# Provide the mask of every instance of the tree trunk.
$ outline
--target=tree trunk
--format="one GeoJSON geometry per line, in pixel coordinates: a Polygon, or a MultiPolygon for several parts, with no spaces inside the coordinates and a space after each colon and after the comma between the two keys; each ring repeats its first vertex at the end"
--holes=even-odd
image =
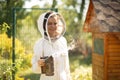
{"type": "Polygon", "coordinates": [[[53,8],[55,8],[57,4],[57,1],[55,0],[53,0],[52,7],[53,8]]]}

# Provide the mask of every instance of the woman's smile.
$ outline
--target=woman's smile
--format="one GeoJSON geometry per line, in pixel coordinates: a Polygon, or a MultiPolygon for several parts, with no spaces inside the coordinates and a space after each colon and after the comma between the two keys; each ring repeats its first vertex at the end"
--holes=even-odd
{"type": "Polygon", "coordinates": [[[59,35],[61,35],[61,34],[63,31],[63,25],[61,25],[61,21],[59,20],[57,16],[51,16],[48,20],[48,26],[47,24],[48,32],[49,36],[51,37],[55,37],[59,35]]]}

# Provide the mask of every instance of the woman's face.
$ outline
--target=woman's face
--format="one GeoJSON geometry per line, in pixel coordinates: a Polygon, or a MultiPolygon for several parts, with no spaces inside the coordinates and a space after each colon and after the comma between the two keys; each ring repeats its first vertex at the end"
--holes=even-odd
{"type": "Polygon", "coordinates": [[[48,20],[48,24],[47,25],[48,29],[48,33],[51,38],[55,38],[57,36],[61,35],[61,34],[63,31],[63,24],[61,20],[59,20],[61,19],[57,17],[59,16],[51,16],[48,20]]]}

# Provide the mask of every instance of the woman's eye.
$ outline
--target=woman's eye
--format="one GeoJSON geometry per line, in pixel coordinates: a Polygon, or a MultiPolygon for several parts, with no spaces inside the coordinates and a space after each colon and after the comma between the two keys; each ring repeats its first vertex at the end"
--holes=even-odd
{"type": "Polygon", "coordinates": [[[57,23],[48,23],[49,27],[51,25],[57,25],[59,23],[55,22],[57,23]]]}
{"type": "Polygon", "coordinates": [[[52,23],[48,23],[48,25],[52,25],[52,23]]]}
{"type": "Polygon", "coordinates": [[[54,23],[54,25],[57,25],[57,23],[54,23]]]}

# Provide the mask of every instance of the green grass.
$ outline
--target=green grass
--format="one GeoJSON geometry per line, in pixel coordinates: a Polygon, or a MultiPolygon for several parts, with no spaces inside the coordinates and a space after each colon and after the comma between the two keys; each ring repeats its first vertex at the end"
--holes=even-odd
{"type": "Polygon", "coordinates": [[[27,75],[23,76],[25,80],[39,80],[40,76],[40,74],[28,73],[30,74],[25,74],[27,75]]]}
{"type": "Polygon", "coordinates": [[[91,55],[86,56],[88,57],[84,57],[84,56],[80,54],[79,56],[79,54],[75,55],[71,54],[73,55],[70,55],[70,67],[72,80],[92,80],[92,69],[91,62],[92,64],[91,55]]]}
{"type": "Polygon", "coordinates": [[[84,55],[79,54],[75,55],[71,54],[69,57],[70,61],[70,69],[72,73],[76,68],[78,68],[80,66],[91,67],[92,60],[91,59],[91,55],[90,54],[86,57],[82,56],[84,55]]]}
{"type": "Polygon", "coordinates": [[[20,70],[17,74],[17,76],[21,77],[19,78],[24,78],[24,80],[39,80],[40,76],[40,74],[36,74],[32,72],[31,68],[27,69],[29,70],[21,71],[20,70]]]}

